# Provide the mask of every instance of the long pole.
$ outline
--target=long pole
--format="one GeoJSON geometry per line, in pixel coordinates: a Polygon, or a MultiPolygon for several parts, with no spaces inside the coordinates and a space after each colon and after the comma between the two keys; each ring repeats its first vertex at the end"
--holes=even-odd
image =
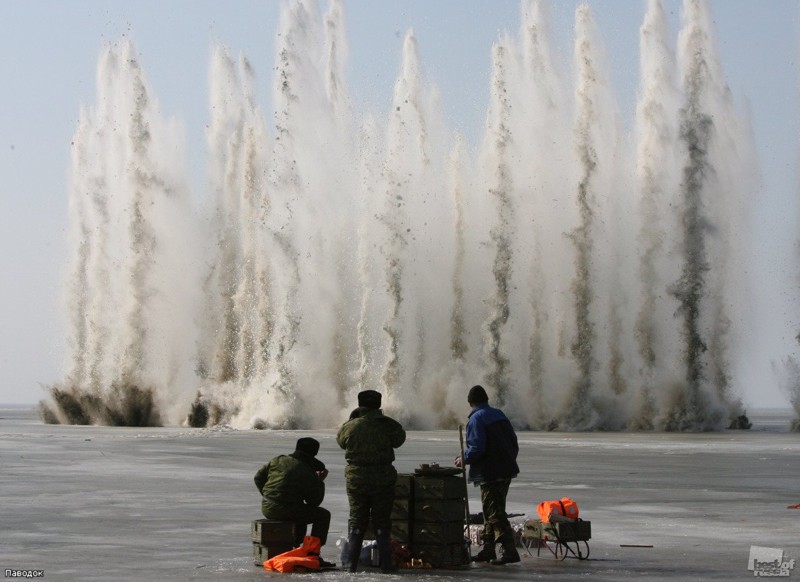
{"type": "Polygon", "coordinates": [[[463,425],[459,425],[459,438],[460,440],[462,473],[464,484],[464,492],[465,528],[467,534],[466,538],[470,541],[467,545],[467,549],[470,562],[472,561],[471,550],[470,510],[469,512],[468,490],[469,492],[466,468],[464,461],[464,454],[465,450],[464,446],[463,425]]]}

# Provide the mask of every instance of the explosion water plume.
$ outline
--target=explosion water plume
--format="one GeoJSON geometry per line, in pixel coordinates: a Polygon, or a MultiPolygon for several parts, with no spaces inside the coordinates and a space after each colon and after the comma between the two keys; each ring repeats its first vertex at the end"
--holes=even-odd
{"type": "Polygon", "coordinates": [[[105,49],[98,62],[96,107],[82,107],[74,138],[70,200],[72,253],[65,299],[69,317],[69,349],[63,381],[41,409],[48,422],[128,424],[231,424],[237,427],[282,428],[331,427],[346,418],[359,389],[380,389],[388,411],[411,428],[454,426],[465,413],[465,390],[480,380],[518,427],[565,430],[619,429],[714,430],[741,414],[733,358],[746,292],[735,268],[748,243],[732,241],[751,200],[752,138],[733,106],[714,48],[709,11],[702,0],[686,0],[677,53],[672,49],[662,3],[650,0],[641,34],[641,80],[635,132],[625,133],[604,62],[603,44],[588,6],[577,9],[572,76],[564,75],[549,32],[550,4],[545,0],[524,0],[518,35],[503,34],[493,48],[485,134],[475,149],[445,125],[437,90],[425,77],[423,51],[412,32],[406,33],[390,110],[385,117],[355,111],[346,82],[345,2],[334,0],[324,15],[315,0],[291,0],[283,9],[277,39],[270,108],[261,105],[252,63],[216,47],[211,55],[207,196],[188,196],[179,127],[162,118],[132,43],[105,49]]]}

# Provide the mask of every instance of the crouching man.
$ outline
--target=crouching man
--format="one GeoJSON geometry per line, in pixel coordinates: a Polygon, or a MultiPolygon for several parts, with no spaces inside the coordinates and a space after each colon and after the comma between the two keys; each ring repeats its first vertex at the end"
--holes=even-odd
{"type": "Polygon", "coordinates": [[[305,437],[298,440],[295,451],[288,455],[279,455],[260,468],[253,479],[262,496],[262,513],[268,519],[295,522],[295,546],[300,546],[303,542],[308,523],[312,524],[310,535],[319,538],[322,546],[326,543],[331,517],[330,512],[320,506],[325,494],[324,481],[328,474],[326,467],[316,456],[321,445],[316,439],[305,437]]]}

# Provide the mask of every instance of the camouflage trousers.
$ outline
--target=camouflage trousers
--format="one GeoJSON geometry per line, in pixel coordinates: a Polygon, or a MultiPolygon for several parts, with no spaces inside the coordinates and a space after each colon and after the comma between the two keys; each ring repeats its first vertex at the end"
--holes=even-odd
{"type": "Polygon", "coordinates": [[[350,530],[358,529],[364,532],[371,520],[374,529],[388,529],[391,525],[391,515],[394,499],[397,473],[393,466],[389,465],[367,466],[362,467],[349,465],[345,468],[346,486],[350,510],[348,524],[350,530]]]}
{"type": "Polygon", "coordinates": [[[295,522],[295,546],[301,545],[307,529],[307,524],[312,524],[310,535],[320,538],[322,546],[326,543],[332,513],[325,508],[306,505],[283,506],[264,500],[262,504],[262,514],[268,519],[295,522]]]}
{"type": "Polygon", "coordinates": [[[480,484],[482,507],[484,518],[484,530],[483,539],[484,543],[502,543],[513,540],[514,535],[506,513],[506,501],[511,479],[504,479],[480,484]]]}

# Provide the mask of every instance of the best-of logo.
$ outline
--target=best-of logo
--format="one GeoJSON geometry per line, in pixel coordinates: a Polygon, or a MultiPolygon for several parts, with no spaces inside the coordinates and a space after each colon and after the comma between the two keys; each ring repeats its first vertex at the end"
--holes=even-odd
{"type": "Polygon", "coordinates": [[[748,570],[753,571],[754,577],[788,577],[795,566],[795,559],[785,559],[783,549],[772,548],[757,546],[751,546],[748,562],[748,570]]]}

